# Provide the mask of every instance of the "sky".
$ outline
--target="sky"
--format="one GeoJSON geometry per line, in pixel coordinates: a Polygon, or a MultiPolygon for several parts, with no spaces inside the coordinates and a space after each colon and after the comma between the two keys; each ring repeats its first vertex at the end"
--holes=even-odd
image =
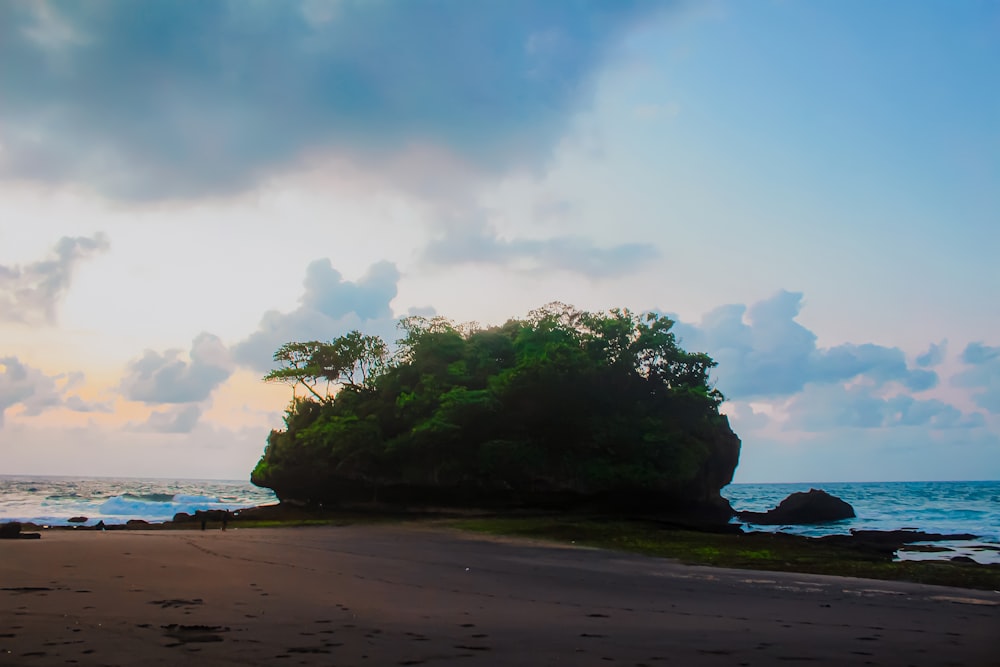
{"type": "Polygon", "coordinates": [[[790,482],[1000,479],[1000,85],[1000,5],[993,1],[715,0],[693,3],[646,0],[412,0],[13,1],[0,4],[0,474],[246,479],[291,398],[289,387],[261,383],[276,348],[286,341],[333,338],[356,328],[395,341],[397,319],[413,313],[495,325],[556,299],[592,311],[618,307],[669,314],[682,346],[718,360],[712,380],[727,399],[722,408],[744,444],[736,482],[790,482]]]}

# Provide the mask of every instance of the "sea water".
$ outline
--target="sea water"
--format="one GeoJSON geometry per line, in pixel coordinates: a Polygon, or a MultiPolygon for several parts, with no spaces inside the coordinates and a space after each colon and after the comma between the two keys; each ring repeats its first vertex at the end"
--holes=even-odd
{"type": "Polygon", "coordinates": [[[222,509],[232,510],[278,502],[272,491],[251,485],[244,481],[147,479],[48,477],[31,476],[0,476],[0,521],[20,521],[52,526],[77,525],[93,525],[100,521],[107,525],[122,524],[132,519],[144,520],[153,523],[168,521],[179,512],[193,513],[198,510],[222,509]],[[67,520],[86,516],[86,522],[72,524],[67,520]]]}
{"type": "Polygon", "coordinates": [[[983,563],[1000,563],[1000,481],[950,481],[938,482],[840,483],[804,484],[731,484],[721,491],[736,511],[765,511],[774,507],[791,493],[807,491],[811,488],[821,489],[852,504],[857,518],[815,525],[790,525],[768,526],[745,524],[747,529],[815,536],[846,534],[853,530],[886,530],[909,529],[948,534],[965,533],[975,535],[977,539],[934,542],[934,546],[950,549],[944,552],[899,551],[900,559],[944,559],[956,556],[966,556],[983,563]]]}
{"type": "MultiPolygon", "coordinates": [[[[780,531],[809,536],[849,533],[851,529],[891,530],[914,529],[929,532],[974,534],[977,539],[936,543],[950,551],[934,553],[900,551],[900,558],[947,558],[963,554],[978,561],[1000,563],[1000,481],[975,482],[918,482],[790,484],[731,484],[721,491],[736,510],[767,511],[792,493],[819,487],[853,505],[858,518],[816,525],[760,526],[746,523],[748,530],[780,531]]],[[[236,509],[278,502],[272,492],[241,481],[0,476],[0,521],[21,521],[53,526],[71,525],[68,518],[86,517],[88,521],[78,525],[122,524],[133,518],[155,523],[171,520],[175,513],[214,509],[236,509]]]]}

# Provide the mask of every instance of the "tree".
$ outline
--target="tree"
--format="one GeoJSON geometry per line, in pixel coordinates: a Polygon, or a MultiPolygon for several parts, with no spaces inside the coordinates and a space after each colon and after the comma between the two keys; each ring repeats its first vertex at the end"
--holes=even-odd
{"type": "Polygon", "coordinates": [[[329,342],[310,341],[306,342],[292,342],[282,345],[272,358],[282,366],[264,375],[264,382],[280,382],[292,385],[294,395],[295,387],[301,385],[320,402],[330,402],[336,389],[349,387],[355,390],[370,389],[374,380],[385,368],[388,357],[388,348],[379,336],[364,335],[357,331],[352,331],[329,342]],[[326,382],[325,392],[321,395],[315,388],[322,381],[326,382]]]}

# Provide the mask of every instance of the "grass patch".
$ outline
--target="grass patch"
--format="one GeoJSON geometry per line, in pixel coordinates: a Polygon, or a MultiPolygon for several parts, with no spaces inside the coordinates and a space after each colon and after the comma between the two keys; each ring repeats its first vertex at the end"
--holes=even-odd
{"type": "Polygon", "coordinates": [[[513,518],[506,517],[451,520],[447,524],[459,529],[495,535],[523,537],[623,551],[678,560],[686,564],[762,570],[797,572],[889,580],[897,580],[987,590],[1000,590],[1000,566],[944,562],[893,562],[890,556],[881,556],[851,548],[834,546],[796,536],[764,533],[718,534],[664,528],[652,522],[541,517],[513,518]]]}

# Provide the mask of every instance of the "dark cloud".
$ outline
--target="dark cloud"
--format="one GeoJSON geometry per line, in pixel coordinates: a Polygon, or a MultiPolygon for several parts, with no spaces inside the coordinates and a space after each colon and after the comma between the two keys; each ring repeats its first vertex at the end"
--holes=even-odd
{"type": "Polygon", "coordinates": [[[952,379],[954,385],[973,389],[972,398],[978,406],[994,414],[1000,414],[1000,346],[994,347],[978,342],[973,342],[966,346],[961,356],[961,360],[967,367],[952,379]]]}
{"type": "Polygon", "coordinates": [[[173,406],[167,409],[153,412],[145,422],[134,429],[135,430],[169,434],[180,433],[186,434],[192,432],[200,419],[202,411],[198,405],[190,404],[189,405],[173,406]]]}
{"type": "Polygon", "coordinates": [[[49,182],[83,182],[113,197],[139,199],[186,197],[239,190],[304,153],[330,150],[364,159],[378,159],[411,144],[426,142],[447,148],[482,169],[496,171],[545,161],[571,113],[587,102],[595,73],[630,25],[670,6],[669,2],[583,0],[547,2],[532,0],[431,0],[404,2],[361,0],[311,0],[280,2],[129,0],[95,0],[91,2],[0,3],[0,118],[4,175],[49,182]]]}
{"type": "Polygon", "coordinates": [[[126,377],[121,381],[121,392],[127,399],[151,404],[160,403],[189,403],[202,401],[208,398],[212,391],[231,375],[233,367],[228,350],[218,337],[207,333],[203,333],[194,339],[189,355],[189,361],[182,360],[180,350],[168,350],[162,354],[148,349],[142,357],[130,363],[126,377]]]}
{"type": "Polygon", "coordinates": [[[15,356],[0,357],[0,428],[2,428],[6,410],[17,405],[22,405],[24,416],[36,416],[50,409],[63,408],[78,412],[111,412],[110,406],[104,403],[95,403],[86,401],[76,395],[67,395],[69,391],[83,382],[82,373],[62,374],[51,376],[22,362],[15,356]]]}
{"type": "Polygon", "coordinates": [[[56,307],[69,288],[74,270],[80,261],[108,249],[107,237],[100,233],[90,237],[64,237],[59,240],[48,258],[22,266],[0,266],[0,322],[14,322],[27,324],[54,323],[56,319],[56,307]]]}
{"type": "Polygon", "coordinates": [[[678,322],[674,329],[686,349],[708,352],[719,364],[716,373],[719,389],[728,397],[735,400],[789,396],[800,391],[809,383],[841,383],[861,377],[878,385],[897,381],[912,391],[923,391],[936,385],[938,378],[933,371],[908,368],[903,350],[871,344],[845,344],[820,350],[816,344],[816,335],[795,320],[801,308],[802,294],[781,290],[770,298],[747,307],[743,305],[726,305],[709,312],[698,325],[678,322]]]}
{"type": "Polygon", "coordinates": [[[922,368],[934,367],[943,362],[947,352],[947,340],[943,340],[939,343],[930,345],[927,351],[916,358],[916,365],[922,368]]]}
{"type": "Polygon", "coordinates": [[[273,366],[272,358],[275,351],[285,342],[309,340],[327,340],[356,329],[381,336],[390,342],[394,340],[396,319],[390,305],[397,293],[397,284],[401,275],[394,264],[384,261],[372,265],[363,277],[354,282],[346,281],[327,259],[313,261],[307,268],[303,294],[299,307],[290,312],[268,311],[263,316],[257,330],[232,348],[233,358],[239,363],[257,371],[266,371],[273,366]]]}

